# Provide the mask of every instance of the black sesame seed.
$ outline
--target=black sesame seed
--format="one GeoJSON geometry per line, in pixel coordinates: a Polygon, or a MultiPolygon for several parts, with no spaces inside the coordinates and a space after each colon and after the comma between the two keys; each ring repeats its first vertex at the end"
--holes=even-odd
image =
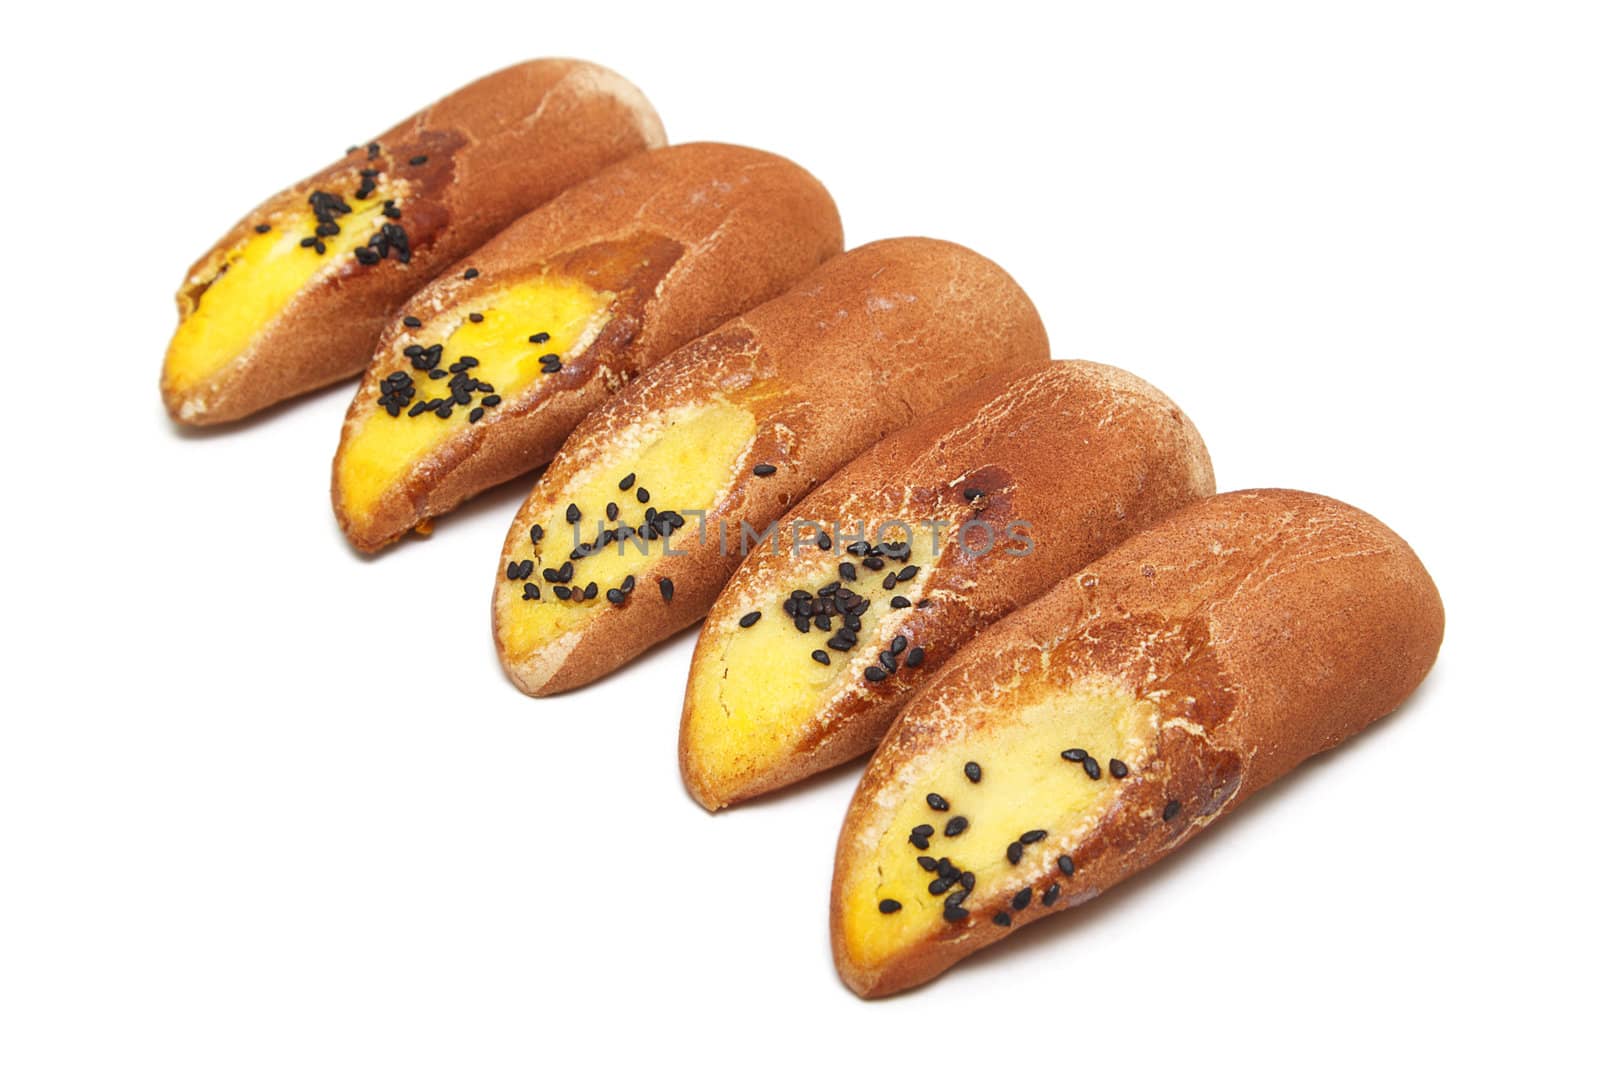
{"type": "Polygon", "coordinates": [[[1019,839],[1020,843],[1026,845],[1030,845],[1038,842],[1044,840],[1047,835],[1046,831],[1042,829],[1035,829],[1022,834],[1019,839]]]}
{"type": "Polygon", "coordinates": [[[605,512],[606,516],[609,521],[616,521],[619,514],[619,506],[614,502],[609,502],[606,506],[605,512]]]}
{"type": "Polygon", "coordinates": [[[953,922],[963,920],[969,916],[968,910],[959,906],[948,906],[947,904],[943,912],[943,916],[946,921],[953,922]]]}
{"type": "Polygon", "coordinates": [[[973,487],[963,490],[963,497],[969,502],[974,501],[979,497],[983,495],[983,490],[973,487]]]}
{"type": "Polygon", "coordinates": [[[886,679],[887,673],[881,668],[877,666],[870,666],[865,669],[864,674],[865,679],[870,682],[880,682],[886,679]]]}
{"type": "Polygon", "coordinates": [[[410,158],[409,163],[414,166],[420,166],[424,164],[428,161],[428,157],[425,155],[417,155],[410,158]]]}
{"type": "Polygon", "coordinates": [[[811,652],[811,658],[818,663],[826,666],[831,664],[831,660],[826,651],[818,649],[811,652]]]}
{"type": "Polygon", "coordinates": [[[584,588],[584,594],[587,599],[592,599],[598,596],[599,590],[596,582],[590,581],[584,588]]]}
{"type": "Polygon", "coordinates": [[[873,556],[869,556],[862,559],[862,565],[872,571],[879,571],[884,569],[885,565],[884,561],[880,558],[873,556]]]}
{"type": "Polygon", "coordinates": [[[481,419],[485,413],[485,409],[481,406],[470,410],[468,417],[469,423],[475,423],[481,419]]]}
{"type": "Polygon", "coordinates": [[[480,402],[485,407],[492,407],[496,406],[500,403],[502,398],[494,393],[484,397],[480,402]]]}
{"type": "Polygon", "coordinates": [[[1095,780],[1099,780],[1101,776],[1101,769],[1096,759],[1091,756],[1086,756],[1082,762],[1083,769],[1090,779],[1095,780]]]}
{"type": "Polygon", "coordinates": [[[976,876],[974,872],[968,871],[962,874],[959,880],[964,889],[969,892],[974,888],[976,880],[976,876]]]}
{"type": "Polygon", "coordinates": [[[961,906],[970,894],[971,890],[970,886],[951,892],[945,899],[945,905],[947,909],[961,906]]]}
{"type": "Polygon", "coordinates": [[[577,524],[581,519],[582,515],[581,511],[575,503],[569,503],[565,513],[566,521],[570,524],[577,524]]]}
{"type": "Polygon", "coordinates": [[[1109,761],[1108,765],[1111,774],[1114,779],[1121,779],[1126,777],[1128,773],[1128,767],[1122,760],[1114,758],[1109,761]]]}
{"type": "Polygon", "coordinates": [[[891,674],[897,672],[897,664],[893,655],[887,651],[882,651],[878,657],[878,663],[882,666],[884,670],[891,674]]]}
{"type": "Polygon", "coordinates": [[[562,585],[557,585],[552,588],[556,596],[563,601],[568,600],[572,597],[573,592],[569,587],[562,585]]]}
{"type": "Polygon", "coordinates": [[[1181,811],[1181,802],[1177,800],[1171,800],[1165,806],[1162,813],[1162,817],[1163,821],[1169,821],[1181,811]]]}
{"type": "Polygon", "coordinates": [[[737,624],[742,628],[749,628],[759,621],[762,615],[761,611],[752,611],[740,617],[737,624]]]}
{"type": "Polygon", "coordinates": [[[420,319],[414,316],[405,316],[402,321],[405,326],[412,328],[417,328],[421,327],[422,323],[420,319]]]}
{"type": "Polygon", "coordinates": [[[910,607],[910,601],[903,596],[897,595],[891,599],[890,604],[891,608],[902,609],[910,607]]]}
{"type": "Polygon", "coordinates": [[[993,921],[995,925],[1002,927],[1010,927],[1012,923],[1011,915],[1007,912],[1003,911],[996,913],[993,917],[993,921]]]}
{"type": "Polygon", "coordinates": [[[617,605],[621,605],[626,598],[626,594],[620,589],[614,588],[606,591],[606,599],[613,604],[617,605]]]}
{"type": "Polygon", "coordinates": [[[522,600],[540,600],[540,591],[537,585],[530,583],[525,583],[522,600]]]}
{"type": "Polygon", "coordinates": [[[889,573],[884,578],[882,582],[882,587],[886,590],[892,590],[897,583],[897,576],[893,573],[889,573]]]}
{"type": "Polygon", "coordinates": [[[532,335],[528,338],[529,342],[535,344],[543,344],[549,342],[551,334],[542,331],[532,335]]]}
{"type": "Polygon", "coordinates": [[[1032,897],[1032,887],[1025,887],[1015,894],[1011,901],[1011,908],[1015,911],[1020,911],[1025,909],[1031,903],[1032,897]]]}
{"type": "Polygon", "coordinates": [[[905,664],[907,667],[914,668],[921,666],[925,658],[925,651],[923,647],[918,646],[911,649],[906,655],[905,664]]]}
{"type": "Polygon", "coordinates": [[[573,576],[574,570],[573,563],[569,560],[561,565],[558,572],[558,580],[564,582],[570,582],[573,576]]]}
{"type": "Polygon", "coordinates": [[[1061,759],[1071,762],[1081,762],[1086,759],[1088,754],[1084,749],[1078,748],[1071,748],[1061,752],[1061,759]]]}
{"type": "Polygon", "coordinates": [[[941,877],[945,877],[953,882],[957,881],[961,872],[955,866],[947,857],[941,857],[937,862],[935,866],[941,877]]]}
{"type": "Polygon", "coordinates": [[[964,816],[955,816],[946,823],[944,830],[945,836],[953,837],[958,836],[966,830],[970,824],[968,819],[964,816]]]}
{"type": "Polygon", "coordinates": [[[828,551],[832,548],[832,540],[826,532],[818,535],[816,542],[817,547],[821,550],[828,551]]]}
{"type": "Polygon", "coordinates": [[[631,594],[634,589],[636,584],[636,580],[634,576],[630,574],[624,578],[619,587],[624,593],[631,594]]]}
{"type": "Polygon", "coordinates": [[[1007,846],[1006,853],[1007,860],[1013,865],[1018,864],[1023,856],[1023,845],[1019,842],[1012,842],[1007,846]]]}
{"type": "Polygon", "coordinates": [[[913,827],[911,832],[913,836],[929,837],[935,832],[935,828],[930,824],[919,824],[913,827]]]}
{"type": "Polygon", "coordinates": [[[855,581],[857,576],[856,568],[854,564],[847,561],[839,564],[838,570],[841,578],[847,581],[855,581]]]}
{"type": "Polygon", "coordinates": [[[272,225],[263,223],[255,226],[255,232],[259,234],[264,234],[270,232],[272,225]]]}
{"type": "Polygon", "coordinates": [[[883,915],[892,914],[899,911],[902,906],[899,901],[889,898],[880,901],[878,905],[878,909],[883,915]]]}
{"type": "Polygon", "coordinates": [[[1061,893],[1060,885],[1056,883],[1052,883],[1042,896],[1041,901],[1042,905],[1046,907],[1052,906],[1059,900],[1061,893]]]}
{"type": "Polygon", "coordinates": [[[663,578],[659,580],[658,587],[662,598],[664,602],[670,602],[672,600],[674,592],[674,586],[671,578],[663,578]]]}
{"type": "Polygon", "coordinates": [[[914,565],[908,565],[900,570],[896,576],[898,581],[908,581],[914,578],[920,569],[914,565]]]}
{"type": "Polygon", "coordinates": [[[942,878],[937,878],[930,882],[927,888],[930,895],[938,896],[943,894],[949,890],[953,883],[949,880],[942,878]]]}
{"type": "Polygon", "coordinates": [[[893,655],[897,656],[905,651],[907,644],[907,639],[902,635],[897,635],[891,642],[889,650],[893,655]]]}
{"type": "Polygon", "coordinates": [[[939,863],[930,857],[924,856],[918,856],[917,862],[922,869],[931,873],[939,868],[939,863]]]}
{"type": "Polygon", "coordinates": [[[975,784],[980,782],[982,774],[981,766],[976,761],[968,761],[964,767],[964,772],[969,781],[975,784]]]}
{"type": "Polygon", "coordinates": [[[777,469],[776,466],[768,463],[761,463],[756,465],[752,468],[752,472],[755,476],[762,477],[768,476],[775,473],[777,469]]]}
{"type": "Polygon", "coordinates": [[[484,317],[481,313],[475,312],[471,312],[468,317],[470,322],[477,324],[484,322],[484,317]]]}
{"type": "Polygon", "coordinates": [[[1062,874],[1071,877],[1075,872],[1075,865],[1070,856],[1063,855],[1058,858],[1057,865],[1062,874]]]}
{"type": "Polygon", "coordinates": [[[636,500],[640,503],[648,503],[650,499],[650,495],[647,489],[641,487],[636,490],[635,494],[636,500]]]}
{"type": "Polygon", "coordinates": [[[473,280],[479,276],[479,271],[475,268],[468,268],[463,275],[464,280],[473,280]]]}
{"type": "Polygon", "coordinates": [[[543,538],[544,530],[540,524],[533,524],[530,528],[529,533],[531,543],[537,543],[543,538]]]}
{"type": "Polygon", "coordinates": [[[835,635],[827,641],[827,647],[836,651],[842,652],[849,651],[855,643],[850,631],[846,630],[835,635]]]}
{"type": "Polygon", "coordinates": [[[949,802],[938,793],[929,793],[926,797],[926,801],[929,807],[935,811],[944,812],[949,810],[949,802]]]}

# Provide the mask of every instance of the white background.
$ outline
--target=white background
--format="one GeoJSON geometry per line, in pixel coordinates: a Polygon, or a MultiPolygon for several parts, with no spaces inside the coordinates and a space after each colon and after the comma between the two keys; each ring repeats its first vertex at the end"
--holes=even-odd
{"type": "Polygon", "coordinates": [[[703,1063],[1044,1056],[1053,1061],[1291,1061],[1338,1057],[1591,1055],[1597,811],[1593,496],[1600,322],[1600,40],[1590,4],[775,5],[441,4],[422,16],[393,5],[210,4],[179,11],[137,4],[10,13],[4,47],[8,473],[0,801],[0,1060],[8,1064],[493,1064],[684,1052],[703,1063]],[[187,435],[168,425],[155,389],[176,287],[190,261],[251,204],[463,82],[517,59],[565,53],[609,63],[647,91],[674,138],[738,141],[788,154],[831,186],[851,243],[916,232],[967,242],[1013,271],[1045,314],[1057,355],[1111,361],[1149,378],[1184,405],[1208,439],[1222,489],[1285,485],[1330,493],[1377,514],[1412,542],[1444,592],[1449,628],[1435,673],[1396,716],[1258,797],[1179,856],[1076,913],[1034,926],[913,995],[863,1004],[836,981],[825,934],[833,838],[860,767],[713,819],[681,791],[674,748],[690,635],[588,690],[535,703],[502,680],[489,639],[488,605],[501,535],[528,482],[493,494],[374,562],[346,550],[327,508],[328,465],[349,390],[341,386],[232,431],[187,435]]]}

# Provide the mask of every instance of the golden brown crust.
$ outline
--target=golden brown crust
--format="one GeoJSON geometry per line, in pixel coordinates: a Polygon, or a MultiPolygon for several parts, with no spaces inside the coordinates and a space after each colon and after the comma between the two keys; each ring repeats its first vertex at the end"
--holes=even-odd
{"type": "MultiPolygon", "coordinates": [[[[833,693],[790,758],[736,783],[714,782],[697,772],[688,744],[693,684],[685,704],[679,755],[685,784],[700,803],[713,809],[779,788],[872,750],[914,688],[973,635],[1152,522],[1215,491],[1210,459],[1197,429],[1172,401],[1144,380],[1111,366],[1081,361],[1063,361],[986,380],[940,410],[878,443],[810,494],[779,523],[779,551],[746,557],[711,611],[701,634],[690,676],[710,670],[719,635],[736,632],[738,618],[766,593],[800,586],[796,573],[813,570],[818,549],[795,549],[802,522],[876,529],[882,522],[906,521],[916,537],[931,536],[918,524],[935,519],[951,524],[941,536],[943,549],[919,595],[928,605],[894,617],[879,642],[864,633],[861,647],[869,658],[895,634],[924,650],[926,664],[869,684],[860,678],[833,693]],[[1006,533],[1013,525],[1029,542],[1025,554],[1013,554],[1000,545],[1024,546],[1006,533]]],[[[845,537],[838,537],[831,554],[841,553],[845,537]]]]}
{"type": "Polygon", "coordinates": [[[380,383],[389,372],[410,368],[401,351],[410,340],[404,317],[430,320],[468,300],[549,269],[618,295],[611,322],[585,350],[564,361],[561,372],[543,379],[538,394],[506,403],[419,464],[364,522],[351,521],[335,478],[333,503],[342,528],[356,548],[373,552],[429,517],[450,511],[467,497],[546,463],[581,418],[659,358],[735,315],[776,296],[842,249],[842,234],[836,208],[824,187],[804,169],[777,155],[734,145],[695,143],[630,156],[520,219],[468,257],[479,275],[468,281],[456,270],[416,293],[388,324],[345,419],[339,451],[367,417],[385,417],[377,407],[380,383]]]}
{"type": "Polygon", "coordinates": [[[929,980],[961,958],[1051,911],[1040,906],[1018,912],[1009,928],[986,921],[996,902],[976,893],[967,901],[973,915],[873,968],[853,960],[843,940],[840,889],[848,871],[869,853],[903,770],[923,753],[952,750],[983,727],[985,696],[1014,684],[1020,672],[1047,664],[1052,682],[1099,675],[1119,678],[1159,709],[1155,760],[1121,782],[1117,800],[1079,846],[1063,905],[1080,904],[1158,859],[1253,792],[1395,709],[1421,681],[1436,658],[1445,620],[1437,589],[1408,545],[1373,517],[1326,497],[1284,490],[1228,493],[1193,505],[1133,538],[984,633],[958,654],[912,698],[866,769],[842,828],[836,858],[831,916],[836,964],[845,982],[862,996],[883,996],[929,980]]]}
{"type": "MultiPolygon", "coordinates": [[[[1046,333],[1030,299],[999,266],[963,246],[925,238],[900,238],[868,244],[832,259],[789,291],[691,343],[649,369],[631,386],[586,418],[564,445],[512,523],[499,570],[520,554],[532,517],[555,506],[573,475],[607,459],[616,441],[653,413],[725,397],[753,413],[757,431],[731,487],[705,521],[762,529],[855,455],[988,375],[1049,360],[1046,333]],[[777,466],[774,475],[755,478],[750,467],[763,462],[777,466]]],[[[687,537],[681,555],[653,556],[640,586],[670,578],[677,592],[669,605],[656,596],[634,596],[622,609],[602,611],[561,648],[533,662],[509,659],[497,624],[496,642],[509,677],[533,696],[565,691],[600,677],[702,617],[739,560],[736,552],[723,553],[714,535],[705,545],[687,537]]]]}
{"type": "Polygon", "coordinates": [[[413,251],[408,264],[389,256],[371,267],[344,261],[306,286],[231,366],[195,388],[179,390],[163,379],[163,399],[173,418],[195,426],[233,421],[283,400],[361,372],[383,328],[406,297],[514,219],[612,163],[665,142],[659,118],[634,85],[604,67],[573,59],[542,59],[522,63],[481,78],[409,118],[378,138],[375,156],[361,147],[331,166],[265,201],[240,221],[191,268],[178,302],[182,315],[215,276],[224,255],[277,210],[302,204],[313,189],[353,182],[361,168],[375,169],[407,187],[402,223],[413,251]],[[427,164],[412,166],[410,159],[426,155],[427,164]]]}

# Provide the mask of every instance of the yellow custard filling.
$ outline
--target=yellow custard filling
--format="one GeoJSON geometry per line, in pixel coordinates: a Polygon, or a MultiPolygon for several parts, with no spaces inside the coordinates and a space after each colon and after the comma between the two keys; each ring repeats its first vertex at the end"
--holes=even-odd
{"type": "MultiPolygon", "coordinates": [[[[1158,719],[1157,709],[1115,679],[1090,677],[1055,692],[1045,686],[1014,709],[969,708],[965,714],[1000,716],[963,739],[915,761],[900,780],[908,782],[874,851],[854,862],[841,887],[843,936],[852,959],[875,967],[911,945],[964,923],[990,922],[1002,911],[1009,922],[1014,895],[1048,872],[1054,883],[1070,891],[1070,877],[1059,864],[1108,811],[1122,785],[1110,766],[1114,757],[1134,776],[1148,758],[1158,719]],[[959,872],[971,872],[973,888],[967,892],[959,880],[941,892],[929,891],[941,873],[924,869],[919,856],[935,863],[944,858],[959,872]],[[1084,761],[1063,759],[1063,751],[1081,748],[1097,763],[1098,779],[1091,777],[1084,761]],[[971,781],[967,764],[976,764],[978,782],[971,781]],[[928,795],[949,806],[941,812],[928,795]]],[[[1044,908],[1043,892],[1034,894],[1022,907],[1044,908]]]]}
{"type": "Polygon", "coordinates": [[[507,565],[532,564],[527,578],[500,577],[496,614],[500,638],[509,657],[520,658],[584,624],[593,612],[623,610],[631,597],[663,595],[646,573],[667,552],[697,549],[702,534],[714,542],[719,536],[715,524],[703,525],[696,512],[712,512],[731,485],[756,432],[755,416],[735,403],[716,401],[663,412],[612,449],[607,461],[583,471],[562,488],[557,503],[521,529],[522,555],[513,555],[507,565]],[[595,543],[600,530],[635,529],[663,511],[675,513],[684,521],[669,540],[632,538],[614,542],[579,560],[569,558],[580,545],[595,543]],[[549,578],[546,569],[558,573],[570,562],[570,576],[549,578]],[[613,589],[624,602],[618,606],[606,598],[613,589]],[[536,544],[529,535],[534,524],[542,531],[536,544]],[[538,590],[538,599],[528,598],[528,585],[538,590]],[[576,526],[566,517],[575,506],[576,526]],[[622,585],[633,577],[633,587],[623,592],[622,585]],[[615,505],[614,517],[608,517],[608,505],[615,505]]]}
{"type": "Polygon", "coordinates": [[[836,543],[829,552],[812,546],[801,550],[818,558],[819,564],[800,574],[786,571],[784,579],[798,584],[770,590],[761,598],[738,605],[735,617],[749,618],[748,612],[760,611],[760,618],[751,625],[728,628],[715,635],[711,654],[702,657],[690,681],[690,715],[686,723],[686,755],[692,774],[713,794],[761,776],[786,759],[809,735],[830,702],[852,686],[883,686],[881,654],[888,651],[897,671],[921,671],[924,654],[908,642],[895,653],[896,620],[916,612],[935,558],[935,543],[930,531],[915,527],[909,537],[895,528],[905,552],[892,560],[880,554],[852,554],[836,543]],[[868,602],[864,611],[843,611],[840,593],[854,594],[868,602]],[[797,587],[811,594],[809,608],[801,608],[790,598],[797,587]],[[808,620],[803,630],[785,607],[787,603],[808,620]],[[818,603],[828,602],[834,613],[818,612],[818,603]],[[859,619],[859,630],[851,630],[846,619],[859,619]],[[883,569],[869,569],[869,560],[881,561],[883,569]],[[892,590],[883,586],[893,574],[892,590]],[[845,634],[857,637],[851,646],[845,634]]]}
{"type": "Polygon", "coordinates": [[[186,390],[196,387],[238,358],[256,336],[282,312],[292,299],[319,275],[354,259],[355,250],[366,245],[385,223],[385,190],[381,185],[365,199],[342,198],[350,212],[331,216],[339,227],[339,233],[317,236],[319,221],[308,202],[274,215],[266,233],[255,233],[228,251],[213,278],[187,287],[182,299],[185,311],[167,351],[163,374],[168,389],[186,390]],[[323,251],[300,244],[308,237],[322,242],[323,251]]]}
{"type": "Polygon", "coordinates": [[[340,453],[337,475],[345,511],[357,521],[370,515],[388,491],[403,481],[419,461],[478,420],[491,425],[505,403],[519,399],[562,373],[548,357],[570,360],[582,352],[610,319],[615,294],[600,292],[570,277],[547,274],[461,302],[403,336],[401,350],[423,355],[395,362],[392,371],[407,378],[403,400],[386,409],[377,403],[355,427],[340,453]],[[454,373],[462,373],[489,389],[471,389],[472,402],[416,411],[430,400],[451,398],[454,373]],[[464,358],[476,361],[469,368],[461,365],[464,358]],[[472,414],[482,406],[483,416],[472,414]]]}

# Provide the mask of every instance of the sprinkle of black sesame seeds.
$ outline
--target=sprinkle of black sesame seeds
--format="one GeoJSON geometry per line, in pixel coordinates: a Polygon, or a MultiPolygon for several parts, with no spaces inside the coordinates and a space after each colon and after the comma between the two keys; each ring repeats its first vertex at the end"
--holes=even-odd
{"type": "Polygon", "coordinates": [[[953,837],[958,836],[966,830],[970,824],[968,819],[964,816],[958,815],[947,821],[944,830],[945,836],[953,837]]]}
{"type": "Polygon", "coordinates": [[[473,280],[479,276],[479,271],[475,268],[468,268],[463,275],[463,280],[473,280]]]}
{"type": "Polygon", "coordinates": [[[938,793],[930,792],[926,797],[926,801],[929,807],[933,810],[941,812],[947,812],[950,806],[948,801],[938,793]]]}
{"type": "Polygon", "coordinates": [[[935,832],[935,828],[930,824],[925,823],[914,826],[911,832],[913,836],[929,837],[935,832]]]}
{"type": "Polygon", "coordinates": [[[1011,901],[1011,908],[1015,911],[1021,911],[1028,907],[1032,899],[1032,887],[1025,887],[1014,895],[1011,901]]]}
{"type": "Polygon", "coordinates": [[[1006,855],[1007,860],[1013,865],[1018,864],[1023,856],[1023,845],[1019,842],[1012,842],[1007,846],[1006,855]]]}
{"type": "Polygon", "coordinates": [[[943,912],[943,916],[946,921],[953,922],[962,920],[968,917],[970,913],[964,907],[956,906],[949,906],[948,903],[943,912]]]}
{"type": "Polygon", "coordinates": [[[1078,748],[1071,748],[1061,752],[1061,758],[1066,761],[1080,763],[1088,757],[1087,753],[1084,749],[1078,748]]]}
{"type": "Polygon", "coordinates": [[[670,602],[674,594],[674,586],[671,578],[663,578],[659,580],[658,587],[662,598],[664,602],[670,602]]]}
{"type": "Polygon", "coordinates": [[[939,863],[932,858],[927,856],[920,856],[916,858],[919,865],[923,870],[931,873],[939,868],[939,863]]]}
{"type": "Polygon", "coordinates": [[[907,654],[905,660],[905,666],[912,668],[920,667],[924,661],[925,657],[925,648],[918,646],[911,649],[907,654]]]}
{"type": "Polygon", "coordinates": [[[1070,856],[1063,855],[1058,858],[1057,865],[1062,874],[1071,877],[1075,872],[1075,865],[1070,856]]]}
{"type": "Polygon", "coordinates": [[[865,669],[864,674],[865,679],[869,682],[879,682],[884,681],[887,677],[887,672],[880,667],[876,666],[870,666],[865,669]]]}
{"type": "Polygon", "coordinates": [[[831,660],[826,651],[820,649],[811,651],[811,659],[822,665],[826,666],[831,664],[831,660]]]}
{"type": "Polygon", "coordinates": [[[899,901],[889,898],[880,901],[878,905],[878,910],[885,915],[892,914],[901,910],[902,906],[899,901]]]}
{"type": "Polygon", "coordinates": [[[880,558],[873,556],[869,556],[862,559],[861,564],[869,570],[874,571],[880,571],[884,569],[885,565],[884,561],[880,558]]]}
{"type": "Polygon", "coordinates": [[[947,857],[940,857],[935,865],[938,872],[941,876],[953,881],[957,881],[961,872],[955,866],[947,857]]]}
{"type": "Polygon", "coordinates": [[[523,588],[522,600],[540,600],[540,591],[537,585],[530,583],[526,583],[523,588]]]}
{"type": "Polygon", "coordinates": [[[1053,882],[1044,893],[1041,899],[1042,905],[1046,907],[1052,906],[1060,899],[1061,891],[1059,884],[1053,882]]]}
{"type": "Polygon", "coordinates": [[[542,539],[544,532],[541,524],[533,524],[530,528],[529,533],[531,543],[537,543],[542,539]]]}
{"type": "Polygon", "coordinates": [[[761,463],[755,465],[752,469],[752,473],[758,477],[765,477],[775,473],[777,469],[776,466],[769,463],[761,463]]]}
{"type": "Polygon", "coordinates": [[[481,313],[475,312],[471,312],[468,317],[470,322],[475,323],[481,323],[484,321],[484,317],[481,313]]]}
{"type": "Polygon", "coordinates": [[[581,519],[582,515],[581,511],[575,503],[570,503],[566,509],[565,514],[566,521],[570,524],[577,524],[581,519]]]}
{"type": "Polygon", "coordinates": [[[408,315],[402,320],[404,325],[410,328],[419,328],[422,324],[421,320],[417,317],[408,315]]]}
{"type": "Polygon", "coordinates": [[[970,761],[965,764],[964,769],[965,776],[973,783],[976,784],[980,782],[982,774],[981,766],[976,761],[970,761]]]}
{"type": "Polygon", "coordinates": [[[639,503],[648,503],[650,499],[650,494],[647,489],[640,487],[635,491],[635,497],[639,503]]]}
{"type": "Polygon", "coordinates": [[[574,569],[573,562],[569,560],[563,563],[558,570],[558,575],[557,580],[563,582],[569,582],[573,579],[574,569]]]}
{"type": "Polygon", "coordinates": [[[1025,845],[1029,845],[1040,842],[1048,836],[1046,831],[1042,829],[1034,829],[1023,834],[1019,837],[1019,841],[1025,845]]]}
{"type": "Polygon", "coordinates": [[[912,565],[908,565],[900,570],[896,575],[897,580],[902,582],[909,581],[915,577],[919,570],[918,566],[912,565]]]}
{"type": "Polygon", "coordinates": [[[573,592],[569,587],[562,585],[555,585],[553,590],[558,599],[564,600],[569,600],[572,596],[573,592]]]}
{"type": "Polygon", "coordinates": [[[1121,779],[1126,777],[1128,773],[1128,767],[1122,760],[1114,758],[1108,761],[1109,771],[1114,779],[1121,779]]]}
{"type": "Polygon", "coordinates": [[[1099,780],[1101,776],[1101,770],[1097,760],[1091,756],[1086,756],[1082,762],[1083,769],[1090,779],[1095,780],[1099,780]]]}
{"type": "Polygon", "coordinates": [[[930,895],[938,896],[948,892],[953,883],[949,880],[942,878],[937,878],[930,882],[927,888],[930,895]]]}
{"type": "Polygon", "coordinates": [[[761,611],[752,611],[740,617],[737,624],[742,628],[749,628],[759,621],[762,615],[761,611]]]}
{"type": "Polygon", "coordinates": [[[606,591],[606,599],[613,604],[620,605],[625,601],[626,595],[621,589],[613,588],[606,591]]]}
{"type": "Polygon", "coordinates": [[[908,643],[906,638],[902,635],[897,635],[891,642],[889,650],[893,655],[897,656],[904,652],[908,643]]]}
{"type": "Polygon", "coordinates": [[[470,410],[468,417],[469,423],[475,423],[481,419],[485,413],[485,409],[481,406],[470,410]]]}
{"type": "Polygon", "coordinates": [[[1162,817],[1163,821],[1169,821],[1178,814],[1181,809],[1181,802],[1177,800],[1170,800],[1165,806],[1162,813],[1162,817]]]}
{"type": "Polygon", "coordinates": [[[584,588],[585,597],[589,599],[593,599],[598,596],[599,592],[598,586],[596,582],[590,581],[584,588]]]}
{"type": "Polygon", "coordinates": [[[270,224],[263,223],[255,226],[255,232],[258,234],[264,234],[270,232],[272,228],[270,224]]]}
{"type": "Polygon", "coordinates": [[[897,595],[891,599],[890,604],[891,608],[902,609],[910,607],[910,601],[903,596],[897,595]]]}
{"type": "Polygon", "coordinates": [[[884,578],[882,582],[882,587],[886,590],[892,590],[897,583],[897,576],[893,573],[889,573],[884,578]]]}
{"type": "Polygon", "coordinates": [[[529,336],[528,341],[533,344],[543,344],[549,342],[551,335],[547,332],[542,331],[529,336]]]}
{"type": "Polygon", "coordinates": [[[946,897],[945,902],[947,908],[954,907],[960,907],[969,896],[971,891],[970,887],[966,887],[955,891],[951,893],[946,897]]]}
{"type": "Polygon", "coordinates": [[[856,568],[854,564],[845,560],[839,564],[838,571],[842,579],[849,581],[855,581],[857,576],[856,568]]]}
{"type": "Polygon", "coordinates": [[[1008,912],[1002,911],[997,913],[993,917],[993,921],[995,925],[1002,927],[1010,927],[1012,924],[1012,917],[1008,912]]]}
{"type": "Polygon", "coordinates": [[[886,672],[892,674],[897,671],[898,666],[894,657],[891,653],[886,650],[881,652],[878,657],[878,662],[886,672]]]}
{"type": "Polygon", "coordinates": [[[974,872],[968,871],[961,874],[959,881],[964,889],[969,892],[975,887],[976,877],[974,872]]]}

